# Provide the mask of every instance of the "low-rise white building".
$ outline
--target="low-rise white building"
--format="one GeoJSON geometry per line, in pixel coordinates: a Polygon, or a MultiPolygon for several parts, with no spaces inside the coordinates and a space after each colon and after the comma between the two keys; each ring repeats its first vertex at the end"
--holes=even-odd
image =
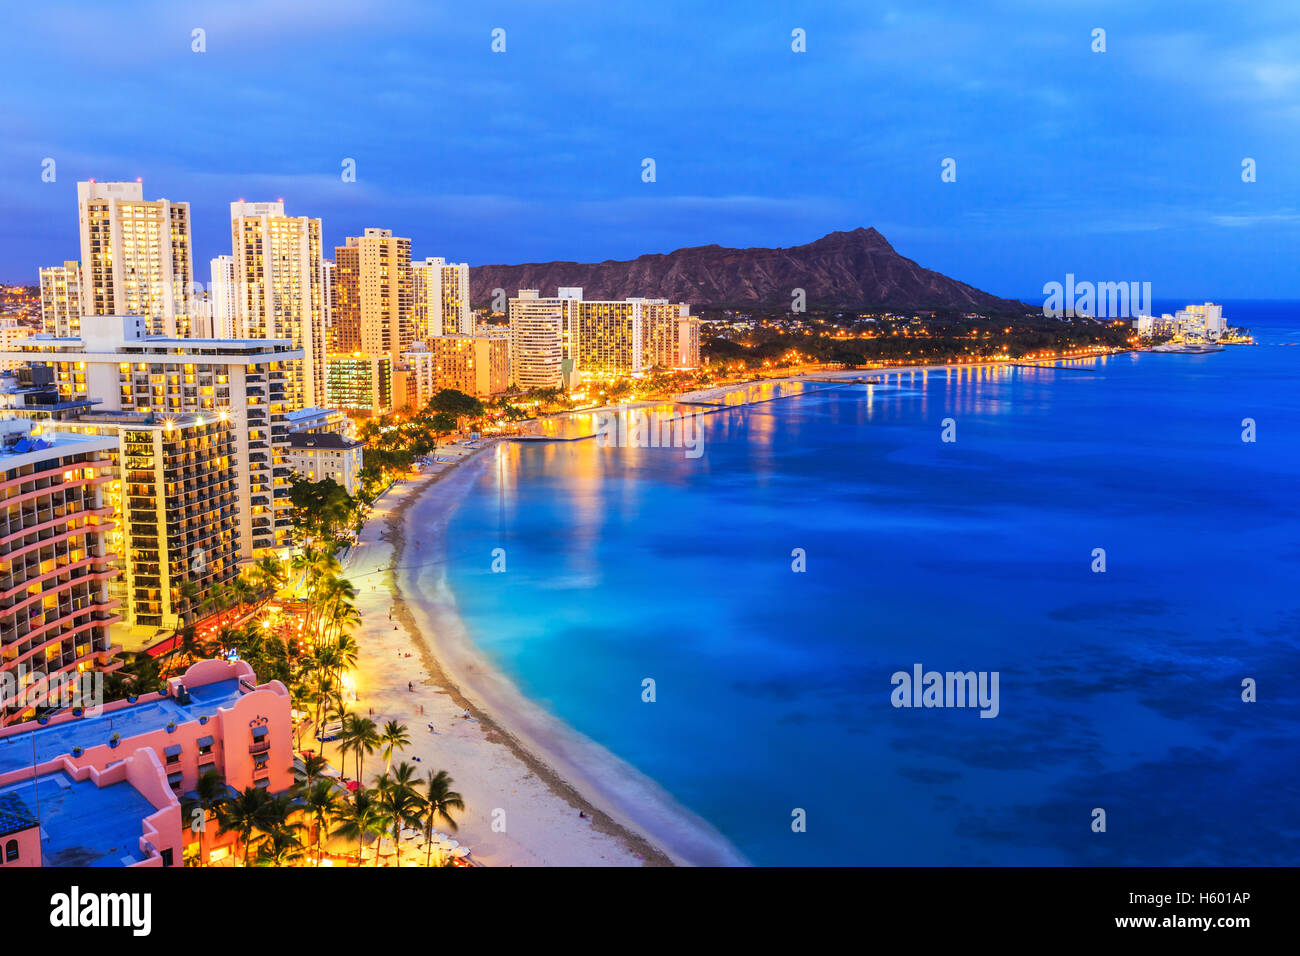
{"type": "Polygon", "coordinates": [[[331,478],[343,487],[349,495],[355,495],[360,488],[364,443],[333,432],[319,432],[315,433],[293,432],[290,436],[287,458],[291,468],[308,481],[320,481],[331,478]]]}

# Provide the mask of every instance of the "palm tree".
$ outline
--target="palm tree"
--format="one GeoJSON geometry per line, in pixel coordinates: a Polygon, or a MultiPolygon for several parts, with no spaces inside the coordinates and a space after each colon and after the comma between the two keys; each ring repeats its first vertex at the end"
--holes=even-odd
{"type": "Polygon", "coordinates": [[[275,829],[268,833],[258,847],[257,865],[279,867],[301,858],[305,853],[305,848],[298,835],[303,825],[294,823],[275,829]]]}
{"type": "Polygon", "coordinates": [[[339,634],[332,647],[337,656],[340,672],[355,667],[359,652],[359,645],[355,638],[348,634],[339,634]]]}
{"type": "Polygon", "coordinates": [[[193,624],[192,614],[198,607],[200,603],[200,592],[197,584],[190,580],[181,580],[179,584],[171,590],[174,606],[177,610],[178,630],[185,624],[193,624]]]}
{"type": "Polygon", "coordinates": [[[267,837],[286,829],[301,829],[302,824],[289,822],[292,815],[301,809],[301,805],[292,793],[287,792],[272,795],[263,803],[255,827],[267,837]]]}
{"type": "Polygon", "coordinates": [[[266,808],[271,798],[267,791],[256,787],[249,787],[244,790],[224,800],[215,807],[215,811],[219,829],[221,833],[232,832],[236,833],[243,848],[243,863],[247,866],[250,846],[254,832],[261,828],[266,818],[266,808]]]}
{"type": "Polygon", "coordinates": [[[343,660],[336,647],[326,644],[318,644],[313,649],[309,666],[316,671],[337,678],[343,665],[343,660]]]}
{"type": "Polygon", "coordinates": [[[411,744],[411,740],[406,725],[394,720],[390,720],[385,723],[382,733],[377,737],[382,747],[382,752],[386,760],[385,773],[387,774],[391,768],[394,749],[404,749],[411,744]]]}
{"type": "Polygon", "coordinates": [[[241,616],[247,606],[256,601],[256,592],[247,579],[241,576],[233,579],[229,584],[230,593],[238,608],[238,612],[241,616]]]}
{"type": "Polygon", "coordinates": [[[105,680],[105,697],[109,700],[115,700],[130,695],[142,695],[160,690],[164,684],[160,667],[156,658],[142,651],[125,657],[123,667],[107,676],[105,680]]]}
{"type": "Polygon", "coordinates": [[[225,597],[225,583],[218,581],[209,586],[200,601],[199,610],[204,616],[224,607],[225,597]]]}
{"type": "Polygon", "coordinates": [[[300,789],[304,791],[310,789],[317,777],[321,776],[328,765],[326,758],[320,754],[314,754],[301,758],[302,766],[300,770],[296,765],[294,771],[296,783],[300,789]]]}
{"type": "Polygon", "coordinates": [[[230,790],[221,774],[214,769],[209,769],[199,776],[193,796],[187,796],[182,803],[183,824],[194,819],[194,810],[202,811],[202,824],[199,830],[199,855],[200,867],[206,863],[207,857],[204,840],[206,825],[210,813],[214,812],[221,803],[229,798],[230,790]]]}
{"type": "Polygon", "coordinates": [[[315,853],[316,865],[319,866],[321,842],[329,820],[340,813],[341,803],[339,792],[333,780],[319,779],[307,786],[303,796],[303,808],[315,827],[315,853]]]}
{"type": "Polygon", "coordinates": [[[261,657],[262,667],[256,669],[261,683],[274,678],[286,684],[290,683],[292,678],[293,662],[295,656],[293,646],[281,638],[273,635],[263,640],[261,657]]]}
{"type": "Polygon", "coordinates": [[[273,597],[278,590],[284,586],[285,580],[283,567],[280,562],[270,555],[265,555],[249,568],[248,575],[249,583],[260,592],[266,594],[263,603],[273,597]]]}
{"type": "Polygon", "coordinates": [[[339,705],[332,708],[341,718],[346,714],[341,702],[341,696],[336,693],[337,689],[333,677],[308,669],[306,682],[310,688],[314,701],[313,725],[318,738],[323,733],[324,722],[330,715],[332,703],[337,699],[339,705]]]}
{"type": "Polygon", "coordinates": [[[343,600],[332,605],[329,610],[329,615],[325,623],[325,629],[326,637],[336,643],[343,639],[349,632],[361,624],[361,614],[351,601],[343,600]]]}
{"type": "Polygon", "coordinates": [[[437,819],[441,818],[452,831],[458,830],[458,825],[451,815],[452,810],[463,811],[466,807],[460,794],[450,789],[453,780],[445,770],[434,771],[430,770],[426,779],[424,831],[426,846],[426,867],[431,849],[432,835],[437,819]]]}
{"type": "Polygon", "coordinates": [[[379,778],[376,784],[379,805],[388,817],[397,856],[397,865],[401,865],[401,830],[406,826],[417,828],[423,824],[424,799],[413,786],[416,770],[409,763],[401,762],[391,777],[387,772],[379,778]]]}
{"type": "Polygon", "coordinates": [[[366,835],[375,836],[381,835],[387,831],[388,817],[377,803],[372,792],[360,787],[356,792],[354,801],[344,802],[338,816],[340,822],[332,834],[347,839],[356,839],[358,848],[357,859],[359,867],[361,863],[362,843],[366,835]]]}
{"type": "Polygon", "coordinates": [[[374,753],[379,744],[379,736],[375,722],[367,718],[349,714],[342,721],[341,739],[346,742],[346,748],[355,755],[357,770],[356,779],[359,785],[363,778],[364,757],[374,753]]]}
{"type": "Polygon", "coordinates": [[[347,580],[332,574],[318,581],[308,605],[315,605],[315,629],[310,633],[319,634],[321,640],[333,639],[361,621],[354,604],[357,594],[356,588],[347,580]]]}
{"type": "MultiPolygon", "coordinates": [[[[291,685],[290,689],[291,705],[292,709],[300,714],[306,714],[315,698],[315,691],[308,678],[291,685]]],[[[294,720],[295,749],[302,752],[302,735],[306,721],[305,718],[299,718],[294,720]]]]}

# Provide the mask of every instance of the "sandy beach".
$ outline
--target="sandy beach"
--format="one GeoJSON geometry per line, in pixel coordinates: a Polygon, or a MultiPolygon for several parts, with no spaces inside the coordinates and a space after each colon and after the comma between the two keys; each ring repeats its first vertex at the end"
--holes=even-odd
{"type": "MultiPolygon", "coordinates": [[[[498,453],[494,443],[472,452],[456,447],[438,450],[439,456],[463,459],[434,474],[394,485],[376,504],[357,543],[344,560],[344,575],[356,585],[362,622],[356,633],[360,650],[354,674],[357,699],[351,708],[381,724],[391,718],[406,723],[413,743],[393,759],[411,761],[423,770],[447,769],[467,805],[454,835],[482,865],[605,866],[609,865],[740,864],[746,862],[703,822],[694,819],[647,779],[523,699],[480,659],[463,631],[442,577],[442,534],[453,508],[481,467],[498,453]]],[[[366,759],[363,774],[369,780],[384,767],[378,753],[366,759]]],[[[335,745],[324,747],[331,764],[342,767],[335,745]]],[[[352,777],[355,768],[350,756],[343,773],[352,777]]]]}

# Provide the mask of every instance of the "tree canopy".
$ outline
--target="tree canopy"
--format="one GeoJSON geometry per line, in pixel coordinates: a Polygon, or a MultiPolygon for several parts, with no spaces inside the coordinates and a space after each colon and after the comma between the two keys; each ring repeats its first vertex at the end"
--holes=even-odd
{"type": "Polygon", "coordinates": [[[426,414],[446,413],[453,416],[481,417],[484,413],[483,403],[477,398],[455,389],[445,388],[440,390],[432,396],[426,406],[426,414]]]}

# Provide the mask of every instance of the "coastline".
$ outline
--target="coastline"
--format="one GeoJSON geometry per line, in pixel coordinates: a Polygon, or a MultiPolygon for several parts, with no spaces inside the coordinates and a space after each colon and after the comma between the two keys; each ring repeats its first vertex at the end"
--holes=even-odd
{"type": "MultiPolygon", "coordinates": [[[[1034,366],[1049,370],[1062,362],[1081,362],[1116,356],[1142,350],[1126,348],[1085,355],[1071,355],[1022,361],[994,360],[956,364],[950,363],[936,363],[869,368],[821,370],[761,378],[707,387],[660,398],[564,410],[545,414],[529,421],[535,437],[543,434],[548,423],[557,424],[576,418],[612,411],[659,407],[667,405],[717,403],[731,394],[765,386],[824,384],[828,386],[851,384],[855,379],[880,378],[887,382],[890,376],[898,377],[938,371],[965,372],[995,368],[1020,368],[1034,366]]],[[[734,403],[733,407],[751,403],[734,403]]]]}
{"type": "Polygon", "coordinates": [[[573,811],[585,812],[590,828],[617,843],[635,865],[748,865],[748,861],[708,823],[678,803],[656,783],[521,694],[511,681],[484,660],[461,621],[445,576],[445,532],[456,507],[489,461],[489,456],[477,455],[453,469],[443,480],[427,483],[387,516],[388,536],[395,546],[396,571],[390,570],[385,582],[392,590],[398,619],[416,638],[431,683],[440,686],[495,740],[573,811]],[[408,540],[416,534],[421,561],[409,561],[408,540]]]}
{"type": "MultiPolygon", "coordinates": [[[[479,652],[459,615],[446,575],[446,530],[458,505],[500,450],[501,439],[493,439],[437,472],[393,487],[384,496],[363,533],[363,544],[347,556],[348,570],[376,580],[359,602],[364,627],[356,690],[367,706],[377,702],[372,718],[406,721],[414,742],[395,759],[414,759],[428,768],[449,770],[468,803],[458,836],[487,865],[749,865],[749,861],[709,823],[679,803],[657,783],[525,696],[479,652]],[[438,728],[426,737],[424,725],[430,715],[438,728]],[[387,611],[387,623],[370,630],[381,611],[387,611]],[[410,692],[400,692],[401,680],[409,680],[410,692]]],[[[1006,366],[1007,362],[817,372],[729,384],[674,396],[668,404],[716,401],[760,387],[836,385],[838,380],[1006,366]]],[[[559,412],[536,421],[556,424],[588,416],[600,408],[559,412]]],[[[666,404],[660,400],[605,407],[619,409],[666,404]]]]}
{"type": "MultiPolygon", "coordinates": [[[[455,815],[458,828],[440,827],[472,851],[471,861],[490,866],[604,866],[671,865],[672,860],[643,839],[596,812],[581,793],[503,727],[498,714],[478,705],[447,672],[417,623],[420,600],[408,601],[396,584],[404,571],[400,555],[406,550],[405,520],[428,493],[467,473],[491,445],[484,446],[434,474],[394,484],[380,499],[355,546],[345,558],[344,574],[358,589],[356,604],[362,619],[357,634],[359,653],[354,671],[355,695],[350,708],[381,725],[391,719],[406,724],[411,743],[395,752],[392,762],[411,761],[422,776],[426,771],[447,770],[466,807],[455,815]]],[[[356,775],[355,755],[340,760],[336,741],[316,746],[347,778],[356,775]]],[[[368,780],[384,770],[382,756],[367,757],[361,776],[368,780]]]]}

